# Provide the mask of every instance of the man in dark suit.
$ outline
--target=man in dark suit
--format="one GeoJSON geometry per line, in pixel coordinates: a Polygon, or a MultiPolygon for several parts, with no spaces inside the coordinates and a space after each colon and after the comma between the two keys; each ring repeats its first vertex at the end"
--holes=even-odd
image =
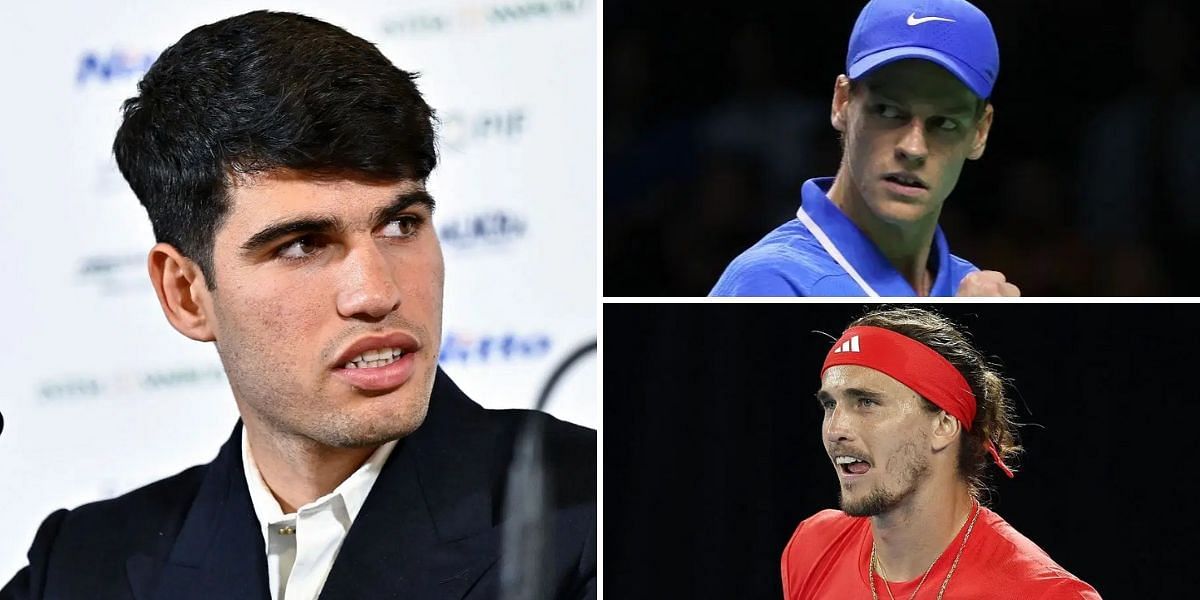
{"type": "Polygon", "coordinates": [[[216,345],[242,418],[214,461],[114,499],[54,513],[42,524],[29,551],[29,563],[0,592],[0,600],[110,598],[142,600],[408,598],[594,598],[596,594],[595,433],[532,411],[486,411],[465,396],[437,366],[441,335],[443,264],[425,181],[436,163],[432,114],[409,74],[396,68],[369,43],[335,26],[299,15],[257,11],[195,29],[162,54],[139,84],[139,95],[127,101],[114,148],[119,167],[150,216],[158,243],[149,251],[148,270],[166,319],[183,335],[216,345]]]}

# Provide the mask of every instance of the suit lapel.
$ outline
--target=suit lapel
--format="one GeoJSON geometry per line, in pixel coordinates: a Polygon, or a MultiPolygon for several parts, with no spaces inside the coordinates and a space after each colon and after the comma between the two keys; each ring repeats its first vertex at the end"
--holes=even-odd
{"type": "Polygon", "coordinates": [[[139,600],[197,600],[214,598],[267,600],[269,596],[264,545],[259,523],[254,513],[241,465],[240,422],[210,466],[174,543],[166,556],[137,555],[127,561],[127,571],[135,597],[139,600]]]}
{"type": "MultiPolygon", "coordinates": [[[[362,598],[463,598],[495,564],[499,556],[500,529],[495,526],[494,461],[500,460],[494,431],[483,422],[483,409],[467,398],[439,368],[426,420],[416,432],[401,440],[386,463],[344,541],[321,594],[321,599],[362,598]]],[[[127,561],[127,572],[136,600],[269,599],[265,547],[241,469],[240,422],[209,468],[173,545],[154,554],[135,555],[127,561]]]]}
{"type": "Polygon", "coordinates": [[[493,482],[489,480],[490,462],[496,458],[490,450],[494,434],[481,422],[482,409],[467,398],[439,368],[425,423],[414,433],[400,441],[376,481],[339,552],[321,595],[322,600],[341,598],[462,598],[494,564],[498,558],[499,529],[493,526],[493,482]]]}

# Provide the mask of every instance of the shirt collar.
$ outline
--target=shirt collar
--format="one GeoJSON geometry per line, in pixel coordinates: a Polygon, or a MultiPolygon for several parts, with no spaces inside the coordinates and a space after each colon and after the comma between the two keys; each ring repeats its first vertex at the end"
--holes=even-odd
{"type": "MultiPolygon", "coordinates": [[[[892,265],[873,242],[829,199],[827,194],[834,180],[833,176],[807,180],[802,187],[802,209],[807,213],[865,280],[882,296],[917,296],[916,291],[892,265]]],[[[930,291],[930,296],[952,296],[955,292],[950,275],[950,259],[948,245],[940,225],[935,228],[932,253],[934,258],[935,278],[930,291]]]]}
{"type": "MultiPolygon", "coordinates": [[[[299,508],[298,513],[333,502],[343,504],[352,523],[362,507],[381,470],[397,443],[396,439],[382,445],[371,454],[367,461],[331,492],[299,508]]],[[[296,513],[285,515],[276,499],[264,481],[251,453],[245,428],[242,427],[242,462],[254,511],[260,522],[265,539],[268,526],[285,521],[294,521],[296,513]]]]}

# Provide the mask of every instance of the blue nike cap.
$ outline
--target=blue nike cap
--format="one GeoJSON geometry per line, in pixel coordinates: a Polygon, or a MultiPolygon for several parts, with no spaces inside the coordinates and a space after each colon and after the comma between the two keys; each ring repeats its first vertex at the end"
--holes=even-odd
{"type": "Polygon", "coordinates": [[[932,61],[950,72],[981,98],[990,98],[999,68],[999,53],[997,40],[990,21],[982,11],[965,0],[870,0],[860,13],[851,34],[845,74],[852,79],[857,79],[880,67],[899,60],[912,58],[932,61]]]}

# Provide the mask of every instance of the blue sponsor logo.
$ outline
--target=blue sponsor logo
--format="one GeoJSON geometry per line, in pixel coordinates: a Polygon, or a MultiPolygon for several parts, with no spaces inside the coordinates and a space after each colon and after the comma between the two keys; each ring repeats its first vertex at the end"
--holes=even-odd
{"type": "Polygon", "coordinates": [[[493,247],[505,244],[524,237],[527,229],[526,222],[515,214],[501,210],[473,214],[445,221],[440,225],[438,233],[444,245],[456,249],[470,249],[482,246],[493,247]]]}
{"type": "Polygon", "coordinates": [[[496,335],[474,335],[457,332],[451,332],[444,337],[439,360],[441,364],[477,364],[538,359],[548,355],[552,346],[551,338],[544,334],[520,334],[508,333],[496,335]]]}
{"type": "Polygon", "coordinates": [[[107,53],[91,51],[86,52],[81,56],[76,76],[76,86],[83,86],[94,81],[102,84],[139,78],[147,71],[157,58],[157,53],[132,51],[121,49],[115,49],[107,53]]]}

